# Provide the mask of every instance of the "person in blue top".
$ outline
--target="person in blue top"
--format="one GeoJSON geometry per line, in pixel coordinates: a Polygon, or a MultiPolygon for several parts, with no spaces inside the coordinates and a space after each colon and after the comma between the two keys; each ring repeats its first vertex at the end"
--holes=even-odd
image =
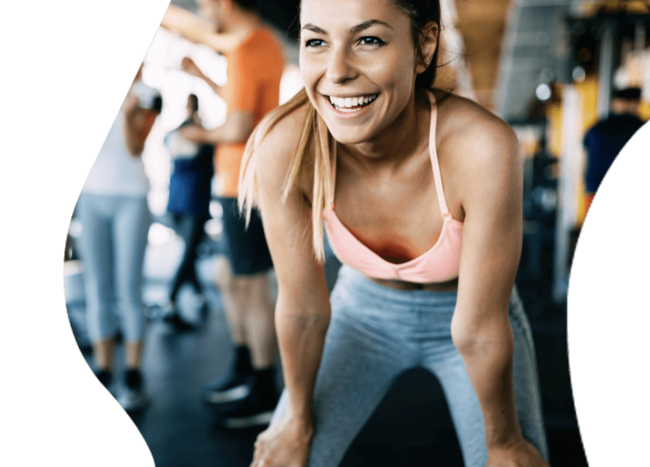
{"type": "Polygon", "coordinates": [[[628,88],[615,91],[610,106],[610,113],[608,117],[600,121],[586,133],[583,143],[588,154],[587,167],[585,178],[585,207],[587,211],[594,195],[616,157],[627,142],[645,122],[639,118],[638,113],[641,96],[641,88],[628,88]]]}
{"type": "Polygon", "coordinates": [[[206,302],[201,284],[197,277],[195,262],[197,258],[197,248],[203,237],[205,222],[210,218],[209,207],[211,196],[211,182],[213,174],[213,160],[214,146],[207,144],[198,145],[183,138],[179,130],[187,125],[201,125],[199,114],[199,102],[196,95],[190,93],[187,103],[187,118],[179,127],[168,134],[164,140],[169,150],[173,165],[169,189],[169,199],[167,209],[174,221],[177,231],[185,243],[185,249],[181,262],[172,282],[168,303],[165,307],[164,319],[179,329],[188,329],[193,326],[181,317],[176,304],[179,290],[184,283],[192,284],[204,308],[206,302]]]}

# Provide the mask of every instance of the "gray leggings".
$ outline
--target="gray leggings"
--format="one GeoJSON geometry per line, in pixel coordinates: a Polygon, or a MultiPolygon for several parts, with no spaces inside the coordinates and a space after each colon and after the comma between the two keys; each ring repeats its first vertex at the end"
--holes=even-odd
{"type": "MultiPolygon", "coordinates": [[[[467,375],[462,358],[451,340],[450,327],[457,296],[456,292],[404,291],[388,288],[373,282],[354,269],[343,265],[332,295],[332,319],[327,335],[313,400],[314,431],[308,463],[309,467],[331,467],[339,464],[347,449],[399,374],[410,368],[421,366],[432,372],[440,382],[447,400],[466,466],[483,467],[487,459],[484,422],[476,394],[467,375]]],[[[530,328],[517,292],[513,290],[510,306],[510,320],[514,336],[514,379],[517,414],[524,437],[533,443],[547,461],[548,455],[543,424],[535,356],[530,328]]],[[[285,390],[277,407],[272,423],[276,422],[285,414],[287,397],[285,390]]]]}
{"type": "Polygon", "coordinates": [[[144,321],[141,297],[142,274],[144,255],[151,218],[147,203],[146,197],[102,195],[82,193],[77,204],[77,213],[83,228],[80,246],[80,251],[83,263],[83,273],[86,296],[88,333],[93,343],[114,335],[120,320],[122,324],[124,336],[127,341],[138,341],[143,337],[144,321]]]}

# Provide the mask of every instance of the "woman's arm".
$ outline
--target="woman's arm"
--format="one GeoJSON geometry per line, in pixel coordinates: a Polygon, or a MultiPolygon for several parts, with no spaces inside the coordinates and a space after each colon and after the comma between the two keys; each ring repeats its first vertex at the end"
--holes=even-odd
{"type": "Polygon", "coordinates": [[[279,289],[275,321],[288,399],[287,412],[282,421],[272,426],[258,438],[253,466],[278,467],[304,467],[307,458],[309,443],[313,432],[312,413],[312,399],[317,372],[319,367],[330,316],[330,303],[322,265],[317,263],[312,248],[311,206],[300,188],[293,188],[284,203],[281,198],[289,160],[295,148],[296,136],[302,123],[299,111],[282,120],[267,137],[255,156],[255,168],[258,181],[259,201],[265,232],[278,280],[279,289]]]}
{"type": "Polygon", "coordinates": [[[124,118],[124,130],[126,146],[130,154],[135,157],[139,157],[143,153],[145,141],[159,113],[151,109],[144,109],[140,106],[138,97],[131,92],[129,92],[122,106],[124,118]]]}
{"type": "Polygon", "coordinates": [[[518,154],[518,141],[511,129],[496,117],[484,115],[472,125],[472,138],[463,136],[454,147],[454,154],[462,154],[463,179],[461,201],[465,214],[462,251],[457,304],[452,322],[452,339],[462,356],[470,379],[477,394],[484,418],[489,461],[487,465],[534,467],[546,465],[534,448],[522,438],[515,409],[513,381],[513,337],[509,319],[509,303],[520,258],[522,242],[522,169],[518,154]]]}

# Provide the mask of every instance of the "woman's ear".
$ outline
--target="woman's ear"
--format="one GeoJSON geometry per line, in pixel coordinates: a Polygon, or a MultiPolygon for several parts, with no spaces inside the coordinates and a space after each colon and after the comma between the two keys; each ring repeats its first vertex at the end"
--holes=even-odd
{"type": "Polygon", "coordinates": [[[432,22],[427,25],[422,34],[420,42],[421,55],[418,58],[415,71],[419,74],[427,70],[433,59],[434,54],[438,45],[438,40],[439,30],[438,25],[434,22],[432,22]]]}

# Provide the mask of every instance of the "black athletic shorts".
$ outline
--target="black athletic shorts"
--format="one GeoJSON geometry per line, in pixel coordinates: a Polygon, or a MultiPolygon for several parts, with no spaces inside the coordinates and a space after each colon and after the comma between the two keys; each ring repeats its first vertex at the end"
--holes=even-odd
{"type": "Polygon", "coordinates": [[[261,217],[257,211],[253,209],[248,227],[246,228],[244,215],[240,216],[237,205],[237,198],[221,197],[219,201],[223,208],[223,229],[226,247],[226,254],[229,258],[232,270],[234,275],[251,275],[268,271],[273,267],[263,228],[261,217]]]}

